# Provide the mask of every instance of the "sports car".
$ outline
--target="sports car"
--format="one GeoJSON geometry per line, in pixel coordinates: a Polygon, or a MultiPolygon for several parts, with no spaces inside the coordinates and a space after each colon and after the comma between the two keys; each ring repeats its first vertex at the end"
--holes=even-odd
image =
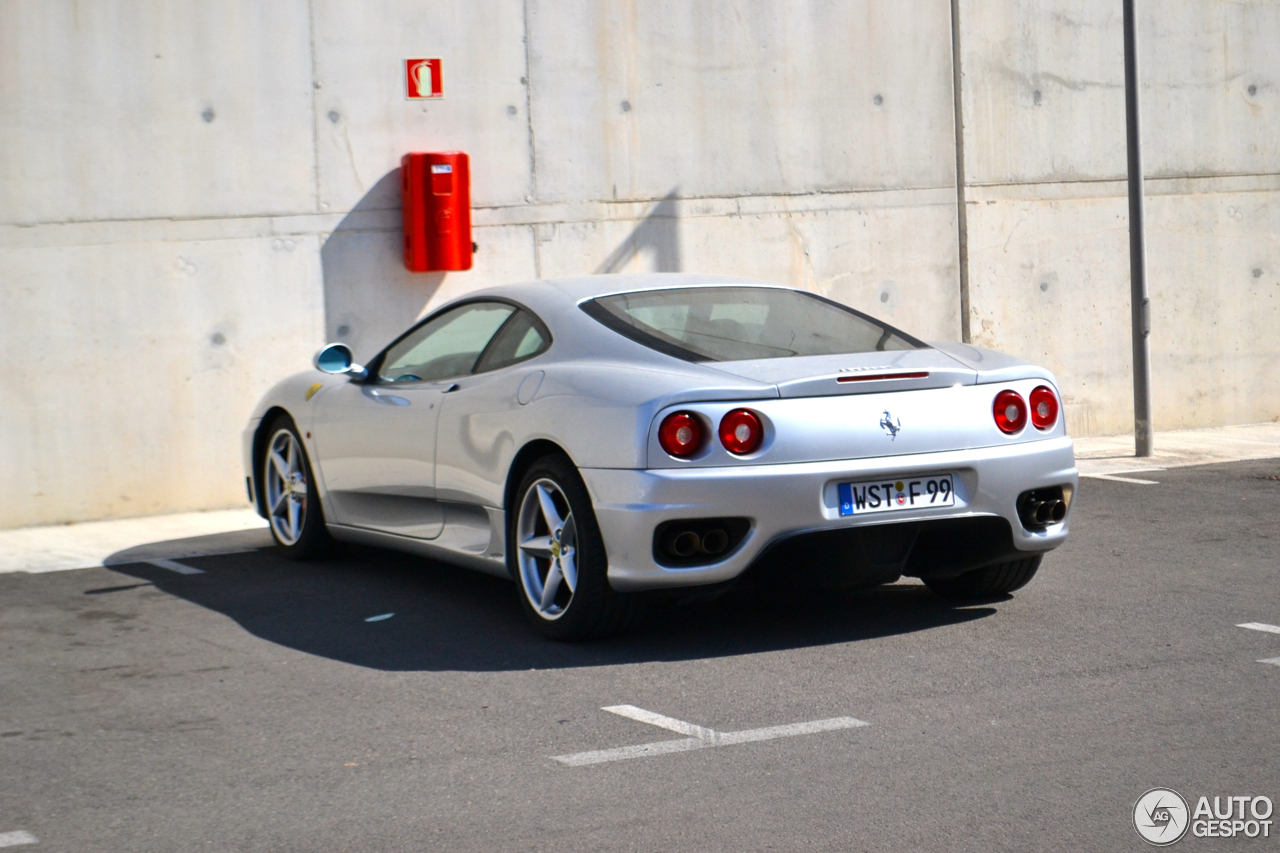
{"type": "Polygon", "coordinates": [[[317,558],[336,540],[397,549],[511,578],[531,625],[547,637],[576,640],[633,627],[656,590],[696,594],[755,577],[850,587],[873,586],[913,575],[943,597],[1004,596],[1031,581],[1045,553],[1064,543],[1078,476],[1054,378],[1046,369],[985,349],[958,343],[927,343],[870,316],[811,292],[737,278],[679,274],[593,276],[526,283],[472,293],[429,313],[362,366],[345,343],[330,343],[316,354],[313,367],[280,382],[257,404],[242,438],[248,493],[285,556],[317,558]]]}

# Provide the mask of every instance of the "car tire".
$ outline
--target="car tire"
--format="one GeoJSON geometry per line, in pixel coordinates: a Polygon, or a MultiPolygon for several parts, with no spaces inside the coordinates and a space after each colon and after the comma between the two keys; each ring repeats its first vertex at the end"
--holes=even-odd
{"type": "Polygon", "coordinates": [[[972,599],[997,597],[1020,589],[1033,579],[1042,561],[1042,555],[1035,556],[976,569],[953,578],[924,578],[924,583],[935,593],[947,599],[972,599]]]}
{"type": "Polygon", "coordinates": [[[637,595],[618,593],[609,585],[607,556],[587,488],[573,463],[561,453],[538,458],[521,478],[507,521],[507,563],[516,585],[520,604],[534,630],[548,639],[574,641],[621,634],[638,627],[643,618],[643,604],[637,595]]]}
{"type": "Polygon", "coordinates": [[[311,464],[296,426],[288,415],[280,415],[270,425],[267,432],[268,439],[260,463],[260,485],[270,530],[279,552],[290,559],[311,560],[323,556],[334,543],[327,530],[311,464]]]}

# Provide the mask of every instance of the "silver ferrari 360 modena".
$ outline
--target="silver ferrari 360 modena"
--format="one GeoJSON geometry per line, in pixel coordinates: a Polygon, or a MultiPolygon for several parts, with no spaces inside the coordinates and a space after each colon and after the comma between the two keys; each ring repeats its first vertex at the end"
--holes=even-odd
{"type": "Polygon", "coordinates": [[[1064,543],[1078,477],[1054,379],[1047,370],[992,351],[955,343],[927,344],[881,321],[812,293],[738,278],[658,274],[539,281],[478,292],[445,305],[411,327],[362,367],[341,342],[320,349],[313,367],[277,384],[258,405],[242,437],[249,494],[285,555],[312,559],[337,540],[394,548],[512,578],[532,626],[549,637],[573,639],[612,633],[636,623],[648,592],[661,590],[702,591],[752,576],[849,587],[879,585],[912,575],[945,597],[1005,595],[1030,581],[1046,552],[1064,543]]]}

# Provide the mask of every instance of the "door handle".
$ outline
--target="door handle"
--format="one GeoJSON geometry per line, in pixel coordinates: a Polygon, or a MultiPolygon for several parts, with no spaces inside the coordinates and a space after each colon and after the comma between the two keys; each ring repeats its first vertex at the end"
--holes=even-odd
{"type": "Polygon", "coordinates": [[[441,393],[450,393],[460,389],[462,387],[457,383],[453,383],[441,393]]]}
{"type": "Polygon", "coordinates": [[[374,400],[380,403],[397,406],[406,406],[410,405],[410,401],[403,397],[391,394],[384,393],[377,391],[373,391],[369,394],[374,400]]]}

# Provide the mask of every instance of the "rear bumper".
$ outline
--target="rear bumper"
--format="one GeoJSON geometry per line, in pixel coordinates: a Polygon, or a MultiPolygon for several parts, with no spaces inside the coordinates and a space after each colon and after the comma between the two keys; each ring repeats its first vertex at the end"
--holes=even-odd
{"type": "Polygon", "coordinates": [[[1051,550],[1066,541],[1071,509],[1062,522],[1036,532],[1023,528],[1014,504],[1025,490],[1062,485],[1074,496],[1078,483],[1071,439],[1064,437],[993,448],[855,460],[663,470],[585,469],[581,471],[591,494],[609,560],[609,579],[615,590],[630,591],[715,584],[736,579],[772,544],[806,533],[946,519],[1002,518],[1008,523],[1015,552],[1029,554],[1051,550]],[[861,517],[843,517],[839,515],[838,483],[851,481],[910,477],[941,473],[955,474],[956,503],[954,507],[914,509],[861,517]],[[663,521],[736,516],[749,518],[752,527],[735,551],[719,562],[692,568],[667,568],[656,562],[653,549],[654,530],[663,521]]]}

